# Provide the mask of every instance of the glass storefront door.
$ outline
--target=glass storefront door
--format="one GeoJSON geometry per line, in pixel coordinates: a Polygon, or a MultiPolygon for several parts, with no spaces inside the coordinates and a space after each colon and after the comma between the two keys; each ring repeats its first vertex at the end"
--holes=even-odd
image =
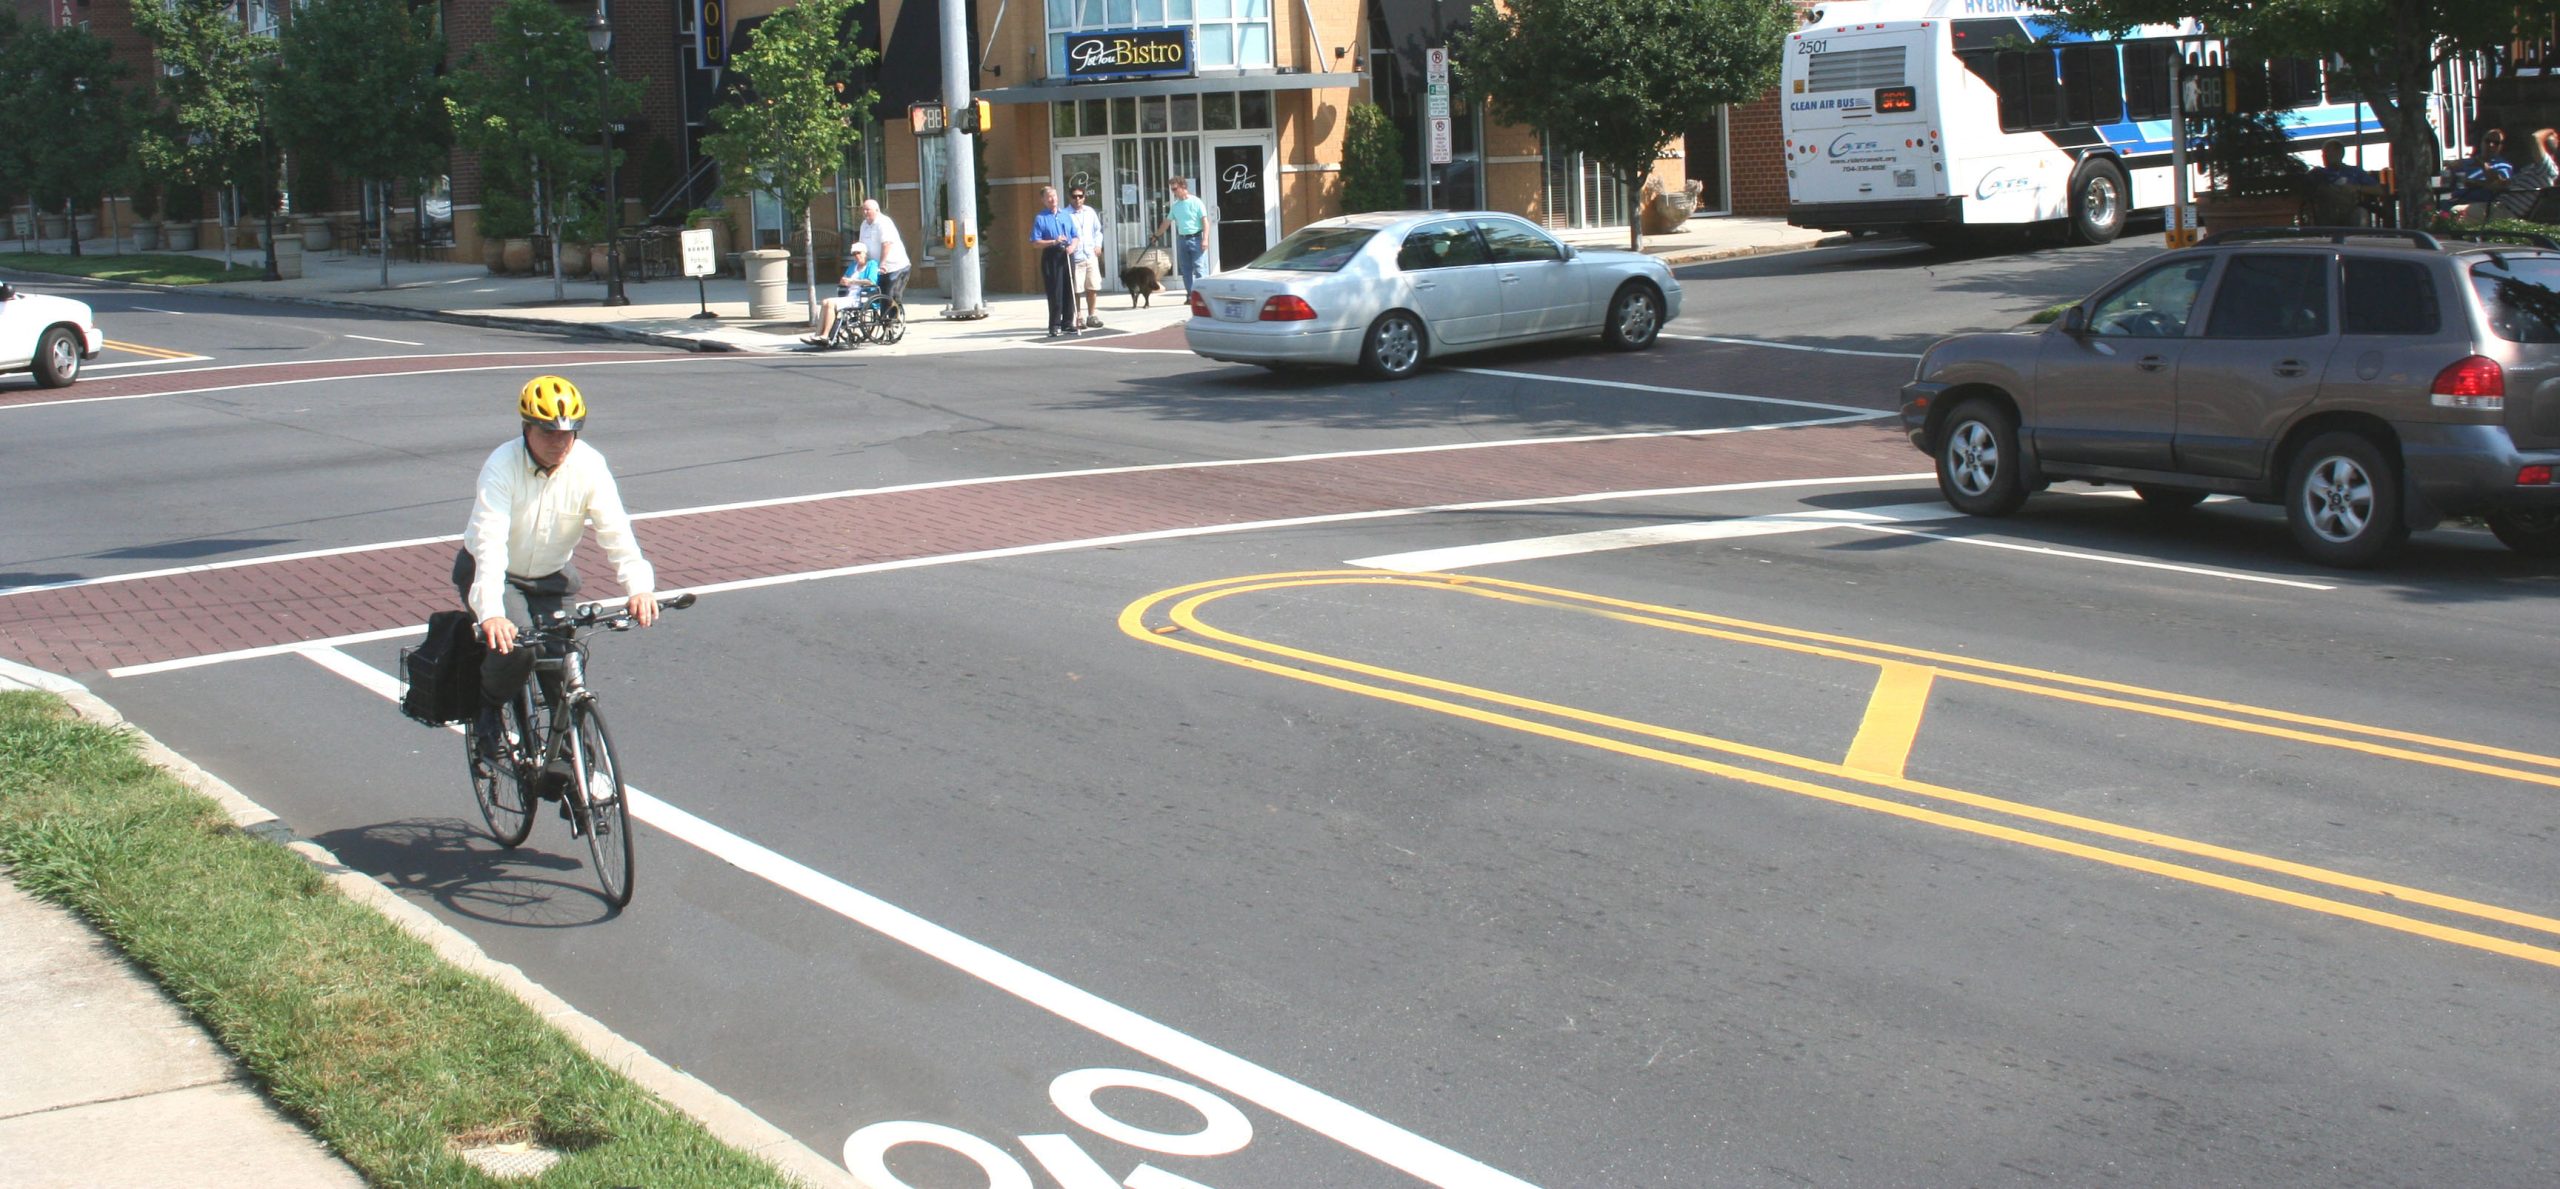
{"type": "Polygon", "coordinates": [[[1261,255],[1271,244],[1270,228],[1277,199],[1268,177],[1268,146],[1263,140],[1254,141],[1212,144],[1212,190],[1205,196],[1216,222],[1213,257],[1208,271],[1217,272],[1240,268],[1261,255]]]}

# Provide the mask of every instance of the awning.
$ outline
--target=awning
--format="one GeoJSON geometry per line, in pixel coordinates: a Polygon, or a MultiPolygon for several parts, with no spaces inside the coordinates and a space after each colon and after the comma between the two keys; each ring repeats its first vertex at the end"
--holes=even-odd
{"type": "Polygon", "coordinates": [[[976,97],[995,104],[1041,104],[1073,100],[1260,90],[1348,89],[1362,85],[1365,76],[1359,71],[1335,72],[1215,72],[1187,78],[1133,80],[1078,84],[1043,82],[976,92],[976,97]]]}

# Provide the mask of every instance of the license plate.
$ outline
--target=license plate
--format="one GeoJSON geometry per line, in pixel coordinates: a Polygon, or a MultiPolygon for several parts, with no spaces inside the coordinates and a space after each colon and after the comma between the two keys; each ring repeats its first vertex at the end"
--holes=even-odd
{"type": "Polygon", "coordinates": [[[1247,302],[1240,300],[1222,299],[1223,317],[1227,320],[1247,320],[1247,302]]]}

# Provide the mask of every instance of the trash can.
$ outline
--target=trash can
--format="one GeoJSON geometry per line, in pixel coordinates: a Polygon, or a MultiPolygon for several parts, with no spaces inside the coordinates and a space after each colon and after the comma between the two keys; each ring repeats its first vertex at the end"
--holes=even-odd
{"type": "Polygon", "coordinates": [[[783,248],[753,249],[743,253],[749,293],[749,316],[754,319],[775,320],[790,318],[803,312],[788,297],[790,253],[783,248]]]}
{"type": "Polygon", "coordinates": [[[273,248],[278,278],[289,280],[302,278],[304,274],[304,244],[299,236],[278,235],[274,238],[273,248]]]}

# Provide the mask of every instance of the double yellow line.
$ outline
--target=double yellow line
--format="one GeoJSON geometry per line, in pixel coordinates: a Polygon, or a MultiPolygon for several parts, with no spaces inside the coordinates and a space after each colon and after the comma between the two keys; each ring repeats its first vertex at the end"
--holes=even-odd
{"type": "Polygon", "coordinates": [[[2560,950],[2321,894],[1914,803],[1934,802],[2365,897],[2560,937],[2560,919],[1909,778],[1903,772],[1935,681],[1950,680],[2537,785],[2560,787],[2560,758],[1711,614],[1483,577],[1356,570],[1264,574],[1186,585],[1148,595],[1123,608],[1118,625],[1134,639],[1273,675],[1984,837],[1992,838],[2552,966],[2560,966],[2560,950]],[[1866,714],[1843,762],[1834,762],[1440,679],[1248,637],[1213,626],[1202,618],[1203,608],[1225,598],[1284,590],[1334,586],[1411,588],[1591,615],[1677,633],[1877,666],[1880,672],[1866,714]],[[1905,801],[1855,790],[1860,787],[1902,795],[1905,801]],[[1749,768],[1697,752],[1758,764],[1749,768]]]}
{"type": "Polygon", "coordinates": [[[102,341],[105,347],[125,352],[153,358],[172,360],[190,360],[204,358],[204,356],[189,352],[176,351],[108,339],[102,341]]]}

